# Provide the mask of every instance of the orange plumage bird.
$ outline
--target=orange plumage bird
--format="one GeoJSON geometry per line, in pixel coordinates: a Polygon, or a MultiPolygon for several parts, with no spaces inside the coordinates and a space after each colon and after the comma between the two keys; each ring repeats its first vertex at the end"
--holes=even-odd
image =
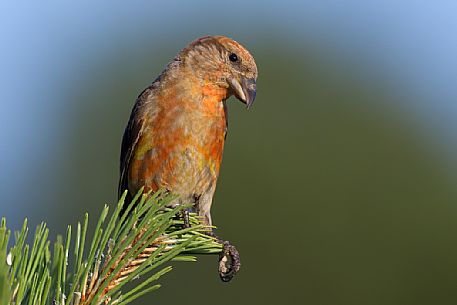
{"type": "MultiPolygon", "coordinates": [[[[229,38],[221,36],[207,36],[194,41],[178,53],[158,78],[139,95],[134,106],[122,140],[120,168],[119,196],[126,190],[133,195],[143,186],[145,192],[166,189],[180,196],[173,205],[184,203],[194,203],[194,209],[208,225],[212,224],[210,210],[221,163],[228,123],[226,100],[233,94],[249,108],[253,103],[256,91],[257,68],[253,57],[242,45],[229,38]]],[[[235,247],[221,240],[224,246],[219,269],[222,280],[229,281],[240,267],[239,256],[235,247]],[[231,257],[231,263],[225,266],[226,257],[231,257]]],[[[188,224],[188,215],[184,214],[184,221],[188,224]]]]}

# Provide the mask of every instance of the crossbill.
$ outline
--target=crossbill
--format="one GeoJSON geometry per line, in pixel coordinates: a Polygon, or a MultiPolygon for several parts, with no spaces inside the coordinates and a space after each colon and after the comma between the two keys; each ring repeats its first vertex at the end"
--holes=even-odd
{"type": "MultiPolygon", "coordinates": [[[[226,100],[233,95],[249,108],[255,99],[256,91],[257,68],[253,56],[239,43],[229,38],[221,36],[208,36],[196,40],[180,51],[156,80],[139,95],[134,106],[122,140],[120,164],[119,196],[126,190],[133,195],[143,186],[145,192],[165,189],[180,196],[173,204],[193,203],[193,209],[203,220],[206,225],[213,225],[210,211],[221,164],[228,123],[226,100]]],[[[222,281],[229,281],[240,267],[239,254],[235,247],[228,242],[218,239],[224,246],[220,257],[219,270],[222,281]]],[[[188,224],[188,215],[184,214],[184,222],[188,224]]]]}

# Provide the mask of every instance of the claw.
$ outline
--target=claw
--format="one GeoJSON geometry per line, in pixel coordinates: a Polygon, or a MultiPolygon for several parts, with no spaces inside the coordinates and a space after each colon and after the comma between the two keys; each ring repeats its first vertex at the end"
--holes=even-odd
{"type": "Polygon", "coordinates": [[[220,238],[212,231],[206,233],[206,234],[215,238],[223,247],[222,251],[219,255],[219,269],[218,267],[220,279],[224,282],[228,282],[232,280],[232,279],[239,270],[241,265],[239,253],[235,246],[231,245],[229,241],[225,241],[220,238]]]}
{"type": "Polygon", "coordinates": [[[182,211],[181,214],[183,221],[183,228],[190,228],[189,211],[190,210],[186,209],[182,211]]]}
{"type": "Polygon", "coordinates": [[[235,275],[239,270],[241,265],[240,260],[239,252],[237,251],[236,247],[232,245],[226,240],[223,244],[223,249],[219,256],[219,273],[220,277],[223,282],[229,282],[235,275]]]}

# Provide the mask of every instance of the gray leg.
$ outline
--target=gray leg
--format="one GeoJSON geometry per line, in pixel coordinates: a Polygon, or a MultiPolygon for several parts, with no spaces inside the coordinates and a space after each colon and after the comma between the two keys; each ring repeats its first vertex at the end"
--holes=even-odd
{"type": "Polygon", "coordinates": [[[186,209],[181,212],[181,216],[183,220],[183,228],[189,228],[190,226],[189,214],[189,210],[187,209],[186,209]]]}
{"type": "MultiPolygon", "coordinates": [[[[219,265],[218,269],[221,280],[225,282],[229,282],[235,275],[239,270],[241,265],[240,260],[240,256],[235,246],[224,240],[219,238],[212,230],[208,232],[208,235],[215,237],[217,240],[223,247],[222,251],[219,256],[219,265]]],[[[212,199],[212,193],[210,194],[206,194],[200,197],[197,207],[198,214],[203,217],[204,224],[211,226],[212,224],[211,216],[210,211],[212,199]]]]}

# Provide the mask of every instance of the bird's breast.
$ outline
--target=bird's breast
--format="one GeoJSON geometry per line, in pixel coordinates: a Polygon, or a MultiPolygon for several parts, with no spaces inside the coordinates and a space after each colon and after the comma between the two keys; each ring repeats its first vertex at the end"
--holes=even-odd
{"type": "Polygon", "coordinates": [[[218,176],[222,158],[226,129],[226,115],[222,100],[216,101],[213,97],[203,98],[197,103],[190,102],[182,103],[156,103],[155,115],[149,118],[145,132],[139,143],[130,172],[130,181],[135,181],[148,189],[167,188],[181,194],[189,193],[200,194],[213,186],[218,176]]]}

